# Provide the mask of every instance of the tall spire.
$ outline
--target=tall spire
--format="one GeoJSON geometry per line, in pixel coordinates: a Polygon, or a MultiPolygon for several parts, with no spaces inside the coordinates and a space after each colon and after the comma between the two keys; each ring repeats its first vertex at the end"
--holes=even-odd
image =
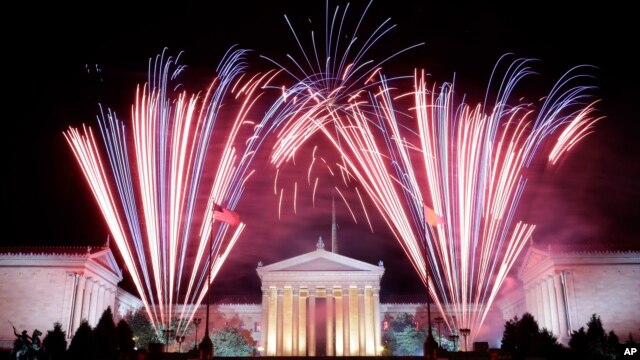
{"type": "Polygon", "coordinates": [[[337,235],[336,212],[335,209],[335,195],[336,194],[332,193],[332,218],[331,239],[331,251],[334,253],[338,253],[337,235]]]}

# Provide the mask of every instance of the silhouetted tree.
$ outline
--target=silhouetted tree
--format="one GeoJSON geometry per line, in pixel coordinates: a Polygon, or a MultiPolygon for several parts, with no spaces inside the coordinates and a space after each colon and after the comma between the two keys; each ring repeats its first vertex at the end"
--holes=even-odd
{"type": "Polygon", "coordinates": [[[110,307],[108,307],[103,313],[94,331],[96,352],[96,358],[106,360],[117,360],[117,334],[112,312],[110,307]]]}
{"type": "Polygon", "coordinates": [[[558,342],[556,337],[552,333],[546,329],[542,329],[534,338],[533,345],[533,354],[536,356],[542,356],[548,359],[561,359],[568,354],[568,350],[558,342]]]}
{"type": "Polygon", "coordinates": [[[577,359],[599,360],[610,359],[616,359],[618,350],[620,346],[619,340],[616,334],[612,331],[607,335],[603,327],[599,316],[593,314],[587,324],[587,331],[582,327],[577,331],[573,332],[569,341],[569,345],[571,350],[572,358],[577,359]]]}
{"type": "Polygon", "coordinates": [[[415,318],[412,314],[406,313],[399,313],[394,317],[386,315],[384,320],[386,329],[383,330],[382,343],[385,349],[383,353],[386,355],[394,355],[398,356],[411,355],[421,355],[423,351],[423,345],[426,338],[426,330],[420,328],[416,324],[415,318]]]}
{"type": "Polygon", "coordinates": [[[131,328],[127,322],[123,319],[121,319],[116,326],[117,340],[118,353],[121,360],[132,359],[134,354],[135,342],[133,338],[134,336],[133,332],[131,328]]]}
{"type": "Polygon", "coordinates": [[[251,340],[251,336],[248,330],[228,325],[221,329],[214,331],[211,337],[214,347],[214,356],[251,356],[253,351],[253,341],[251,340]]]}
{"type": "Polygon", "coordinates": [[[621,344],[620,343],[618,336],[616,335],[614,331],[610,331],[607,337],[607,339],[606,352],[611,355],[610,358],[616,358],[616,354],[620,353],[621,344]]]}
{"type": "Polygon", "coordinates": [[[586,334],[591,356],[594,359],[605,359],[608,357],[605,356],[606,350],[607,337],[601,321],[599,317],[595,314],[593,314],[590,319],[587,323],[587,329],[586,334]]]}
{"type": "Polygon", "coordinates": [[[67,352],[68,358],[72,360],[81,360],[94,359],[94,353],[95,347],[93,330],[85,319],[81,323],[72,339],[67,352]]]}
{"type": "Polygon", "coordinates": [[[395,333],[396,344],[396,348],[393,355],[404,356],[412,356],[421,355],[423,352],[423,345],[425,341],[426,337],[426,333],[418,329],[414,326],[407,326],[402,331],[395,333]]]}
{"type": "Polygon", "coordinates": [[[43,342],[45,358],[51,360],[56,360],[63,359],[67,348],[66,333],[62,330],[62,326],[60,322],[55,322],[53,330],[48,330],[43,342]]]}
{"type": "Polygon", "coordinates": [[[589,359],[589,346],[587,336],[584,327],[582,327],[577,331],[573,331],[569,341],[569,347],[571,351],[572,358],[577,359],[589,359]]]}
{"type": "Polygon", "coordinates": [[[146,313],[142,308],[126,315],[124,318],[133,332],[136,346],[140,349],[148,349],[149,343],[157,342],[161,339],[157,339],[156,333],[146,313]]]}
{"type": "Polygon", "coordinates": [[[544,329],[540,330],[538,325],[533,316],[529,313],[525,313],[520,320],[517,316],[505,323],[505,330],[503,334],[501,349],[510,353],[514,360],[524,359],[530,357],[543,357],[556,359],[562,357],[565,352],[565,350],[552,333],[544,329]]]}
{"type": "Polygon", "coordinates": [[[627,340],[624,345],[633,346],[637,345],[637,343],[634,339],[632,335],[632,333],[629,333],[627,340]]]}

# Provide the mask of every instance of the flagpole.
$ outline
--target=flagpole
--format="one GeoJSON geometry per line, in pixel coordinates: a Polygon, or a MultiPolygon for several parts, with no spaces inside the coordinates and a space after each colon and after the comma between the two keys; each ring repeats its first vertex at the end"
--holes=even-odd
{"type": "MultiPolygon", "coordinates": [[[[424,357],[428,360],[435,360],[436,356],[435,355],[436,349],[434,344],[436,344],[435,340],[433,336],[432,329],[430,306],[431,301],[430,288],[430,280],[428,264],[427,259],[428,261],[427,241],[428,237],[425,235],[424,248],[425,270],[427,301],[428,330],[427,336],[424,343],[423,348],[423,353],[424,357]]],[[[430,226],[429,222],[425,217],[425,225],[426,227],[430,226]]]]}
{"type": "Polygon", "coordinates": [[[210,360],[213,356],[213,344],[209,335],[209,320],[211,297],[211,269],[212,265],[213,243],[213,223],[214,221],[212,212],[212,221],[210,238],[209,245],[209,259],[207,269],[208,273],[207,280],[207,297],[206,312],[205,333],[203,338],[200,344],[200,360],[210,360]]]}

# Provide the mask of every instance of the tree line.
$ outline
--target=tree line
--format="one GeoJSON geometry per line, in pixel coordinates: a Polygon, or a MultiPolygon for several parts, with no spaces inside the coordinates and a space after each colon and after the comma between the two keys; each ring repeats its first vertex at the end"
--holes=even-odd
{"type": "MultiPolygon", "coordinates": [[[[44,338],[39,359],[56,360],[123,360],[136,359],[138,351],[146,352],[153,343],[165,343],[168,339],[160,338],[143,310],[128,314],[115,324],[110,306],[103,313],[97,325],[93,329],[86,320],[82,321],[69,344],[61,324],[57,322],[44,338]]],[[[530,358],[604,360],[621,358],[622,349],[638,345],[630,333],[623,343],[613,331],[606,332],[598,315],[593,314],[587,324],[576,331],[572,332],[567,346],[562,345],[552,333],[545,328],[541,329],[533,316],[529,312],[505,322],[500,351],[515,360],[530,358]]],[[[427,336],[428,327],[424,320],[420,322],[414,314],[401,313],[394,316],[387,315],[384,319],[382,339],[383,355],[394,356],[422,356],[423,345],[427,336]]],[[[255,348],[250,331],[245,328],[237,316],[228,319],[220,313],[214,313],[213,319],[217,324],[211,334],[215,356],[252,356],[255,348]]],[[[460,338],[442,334],[434,327],[432,333],[442,353],[460,351],[460,338]]],[[[197,342],[194,338],[184,344],[184,351],[197,351],[197,342]]]]}
{"type": "MultiPolygon", "coordinates": [[[[141,309],[126,315],[115,324],[112,311],[109,306],[103,313],[95,327],[91,327],[87,320],[83,320],[68,344],[66,332],[62,330],[62,324],[58,322],[54,323],[53,329],[48,331],[42,342],[42,347],[37,355],[37,359],[53,360],[130,360],[138,358],[138,353],[147,353],[154,344],[160,345],[177,341],[174,336],[165,338],[155,331],[145,312],[141,309]]],[[[210,337],[214,345],[214,356],[251,356],[254,352],[254,343],[249,330],[245,329],[243,324],[237,316],[228,319],[218,312],[212,317],[217,326],[211,333],[210,337]]],[[[193,351],[197,352],[197,344],[204,335],[202,331],[197,341],[192,337],[179,346],[183,352],[193,351]]],[[[17,347],[12,352],[12,359],[16,358],[17,347]]],[[[190,335],[194,330],[190,328],[184,335],[190,335]]]]}
{"type": "MultiPolygon", "coordinates": [[[[638,346],[630,333],[623,343],[613,331],[606,332],[598,315],[593,314],[587,324],[576,331],[572,331],[567,347],[560,343],[557,338],[547,329],[539,327],[538,323],[530,313],[524,313],[521,318],[516,317],[505,322],[500,350],[501,354],[510,355],[512,360],[518,360],[531,358],[556,359],[603,360],[622,358],[623,349],[638,346]]],[[[384,320],[382,337],[383,355],[396,356],[421,356],[423,352],[423,345],[427,336],[428,328],[426,323],[417,321],[417,316],[406,313],[399,313],[395,317],[387,315],[384,320]]],[[[432,333],[439,347],[439,353],[454,352],[465,349],[460,347],[462,337],[441,334],[438,328],[432,327],[432,333]]]]}

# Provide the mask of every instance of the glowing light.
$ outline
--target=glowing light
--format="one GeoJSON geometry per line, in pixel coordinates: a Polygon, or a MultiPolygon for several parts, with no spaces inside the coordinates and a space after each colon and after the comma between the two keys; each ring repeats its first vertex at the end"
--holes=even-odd
{"type": "Polygon", "coordinates": [[[177,333],[184,332],[209,287],[206,280],[208,270],[213,280],[245,227],[243,222],[231,231],[228,224],[215,221],[212,216],[214,207],[220,205],[231,210],[236,207],[247,180],[253,172],[248,169],[268,127],[246,119],[268,82],[272,80],[276,72],[259,73],[247,78],[240,76],[246,67],[243,60],[246,50],[231,49],[217,68],[218,75],[204,94],[174,93],[168,86],[185,67],[176,64],[178,60],[163,53],[150,63],[148,84],[138,88],[131,118],[132,137],[127,137],[126,128],[111,111],[102,112],[98,119],[104,146],[98,144],[90,127],[85,126],[83,133],[71,127],[64,134],[91,189],[154,327],[158,332],[160,324],[166,326],[174,317],[178,318],[177,333]],[[236,110],[230,122],[216,126],[221,106],[233,102],[236,110]],[[178,304],[194,304],[186,314],[187,307],[178,315],[174,310],[178,304]],[[104,151],[108,160],[107,167],[102,161],[104,151]],[[209,241],[213,250],[212,258],[208,254],[209,241]],[[215,137],[216,148],[208,146],[215,137]]]}
{"type": "Polygon", "coordinates": [[[540,152],[541,144],[556,135],[553,160],[589,132],[596,120],[591,117],[594,103],[583,103],[588,88],[568,85],[576,78],[571,71],[559,81],[536,114],[529,104],[509,106],[509,98],[518,81],[529,73],[528,60],[514,61],[502,81],[495,101],[473,106],[455,101],[453,84],[445,84],[438,90],[427,88],[424,72],[415,72],[413,118],[396,109],[390,88],[383,76],[377,93],[370,94],[367,104],[360,100],[345,105],[326,100],[323,110],[314,106],[305,113],[297,109],[291,112],[296,114],[279,134],[279,140],[272,153],[272,163],[279,169],[312,133],[321,132],[340,153],[340,167],[365,190],[425,284],[429,281],[430,294],[449,327],[454,331],[463,328],[480,328],[504,280],[527,241],[531,238],[535,226],[515,220],[517,206],[526,184],[525,170],[540,152]],[[441,220],[434,226],[428,226],[424,214],[425,205],[430,205],[441,220]],[[341,105],[350,111],[335,112],[330,109],[341,105]],[[444,304],[450,305],[451,313],[444,313],[444,304]]]}

